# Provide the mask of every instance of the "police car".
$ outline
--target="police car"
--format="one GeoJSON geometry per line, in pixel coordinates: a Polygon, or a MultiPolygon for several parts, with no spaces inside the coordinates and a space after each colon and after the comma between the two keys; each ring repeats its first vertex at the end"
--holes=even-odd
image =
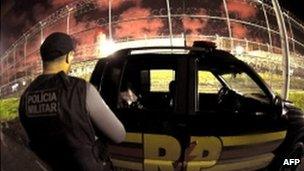
{"type": "Polygon", "coordinates": [[[293,106],[291,102],[285,101],[276,96],[256,72],[249,66],[226,51],[216,49],[215,44],[208,42],[194,42],[199,47],[152,47],[132,48],[120,50],[106,58],[99,60],[92,74],[90,82],[97,87],[105,101],[123,123],[128,133],[125,142],[116,145],[111,143],[109,150],[114,165],[117,170],[171,171],[176,170],[190,171],[207,170],[256,170],[266,168],[271,170],[298,169],[303,166],[303,161],[291,166],[283,165],[285,160],[302,161],[304,152],[304,115],[301,110],[293,106]]]}

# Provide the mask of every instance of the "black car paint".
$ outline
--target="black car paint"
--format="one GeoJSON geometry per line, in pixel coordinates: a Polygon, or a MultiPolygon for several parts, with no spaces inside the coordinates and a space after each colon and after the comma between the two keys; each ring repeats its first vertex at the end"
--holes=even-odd
{"type": "MultiPolygon", "coordinates": [[[[206,53],[180,55],[172,54],[148,54],[132,55],[126,52],[129,50],[122,50],[107,58],[100,59],[95,68],[90,81],[94,85],[100,90],[102,96],[114,112],[122,121],[128,131],[133,132],[138,132],[173,135],[181,144],[183,151],[190,145],[190,136],[196,135],[199,136],[219,136],[236,135],[271,132],[283,130],[287,130],[287,136],[283,144],[274,152],[280,156],[288,146],[298,138],[304,137],[304,115],[302,111],[285,101],[274,95],[274,94],[267,85],[253,69],[245,63],[239,60],[227,52],[216,50],[206,53]],[[104,82],[107,76],[107,67],[111,67],[111,65],[117,65],[124,69],[128,60],[139,60],[151,58],[157,58],[160,56],[163,58],[173,58],[178,56],[184,60],[183,66],[183,73],[176,79],[184,79],[183,83],[178,84],[177,88],[179,93],[177,100],[177,104],[174,108],[174,110],[168,111],[124,110],[122,111],[116,108],[115,104],[117,100],[117,92],[119,87],[105,87],[104,82]],[[255,112],[251,112],[254,108],[252,101],[235,93],[234,96],[247,103],[248,108],[238,112],[231,110],[203,111],[197,111],[195,93],[196,76],[194,72],[196,67],[194,61],[200,58],[210,63],[217,63],[220,59],[224,63],[232,63],[238,65],[241,69],[246,71],[263,90],[269,99],[269,103],[263,104],[265,114],[261,115],[255,115],[255,112]],[[279,102],[275,103],[275,99],[279,99],[279,102]],[[215,53],[220,55],[217,59],[215,53]],[[105,95],[110,90],[112,93],[105,95]],[[183,99],[188,103],[182,103],[183,99]],[[127,114],[133,112],[132,116],[127,114]]],[[[184,151],[181,155],[183,157],[184,151]]]]}

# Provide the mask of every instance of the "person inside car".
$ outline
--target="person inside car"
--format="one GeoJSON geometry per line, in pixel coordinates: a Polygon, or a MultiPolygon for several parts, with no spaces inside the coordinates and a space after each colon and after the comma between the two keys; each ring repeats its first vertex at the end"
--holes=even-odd
{"type": "Polygon", "coordinates": [[[176,90],[176,82],[177,81],[173,80],[169,83],[169,97],[168,95],[169,99],[169,105],[170,107],[174,107],[175,98],[176,90]]]}

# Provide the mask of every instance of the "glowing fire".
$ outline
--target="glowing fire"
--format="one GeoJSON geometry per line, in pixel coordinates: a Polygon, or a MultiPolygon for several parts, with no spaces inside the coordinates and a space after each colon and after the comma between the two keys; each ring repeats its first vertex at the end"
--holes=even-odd
{"type": "Polygon", "coordinates": [[[107,39],[105,34],[101,33],[100,33],[97,38],[98,43],[97,41],[98,55],[99,57],[103,57],[107,56],[111,54],[117,50],[116,46],[113,40],[111,40],[107,39]]]}

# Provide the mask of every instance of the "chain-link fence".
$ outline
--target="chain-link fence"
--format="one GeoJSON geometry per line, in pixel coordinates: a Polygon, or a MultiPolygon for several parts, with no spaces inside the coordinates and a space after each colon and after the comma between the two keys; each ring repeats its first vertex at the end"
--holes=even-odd
{"type": "MultiPolygon", "coordinates": [[[[72,74],[83,77],[88,78],[98,58],[105,56],[114,50],[126,47],[164,45],[191,45],[194,40],[207,40],[216,42],[218,48],[230,51],[254,67],[274,90],[280,91],[284,83],[283,71],[285,70],[281,36],[276,13],[272,2],[256,0],[163,0],[156,1],[146,0],[107,1],[103,0],[85,0],[74,2],[62,8],[37,24],[27,32],[8,49],[0,58],[0,97],[16,96],[42,71],[39,53],[39,48],[45,37],[54,32],[65,32],[73,36],[77,43],[76,51],[75,64],[72,69],[72,74]]],[[[290,89],[304,91],[304,26],[287,12],[282,12],[288,38],[290,58],[290,89]]]]}

